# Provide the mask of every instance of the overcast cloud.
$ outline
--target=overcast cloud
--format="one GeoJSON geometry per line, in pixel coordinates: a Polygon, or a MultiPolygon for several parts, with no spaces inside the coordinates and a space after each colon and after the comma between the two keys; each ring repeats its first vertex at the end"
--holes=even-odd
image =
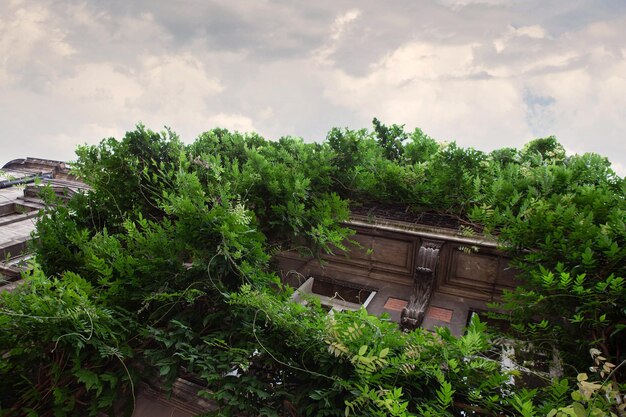
{"type": "Polygon", "coordinates": [[[438,140],[451,140],[487,151],[504,146],[519,147],[533,138],[554,135],[572,153],[596,152],[608,157],[622,176],[626,171],[626,1],[543,0],[319,1],[207,1],[203,0],[157,1],[52,1],[2,0],[0,10],[0,166],[11,159],[32,156],[71,160],[76,144],[95,143],[108,136],[120,137],[140,121],[155,131],[169,125],[188,143],[200,133],[217,126],[243,131],[256,131],[270,139],[293,134],[308,141],[321,140],[332,126],[368,128],[373,117],[411,129],[419,127],[438,140]]]}

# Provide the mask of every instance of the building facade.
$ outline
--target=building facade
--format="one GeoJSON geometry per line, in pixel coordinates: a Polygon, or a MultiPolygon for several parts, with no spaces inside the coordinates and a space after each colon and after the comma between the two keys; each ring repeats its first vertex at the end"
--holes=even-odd
{"type": "Polygon", "coordinates": [[[479,236],[466,236],[456,230],[354,214],[346,225],[356,231],[348,251],[320,257],[304,257],[296,252],[283,252],[278,257],[279,271],[284,282],[304,293],[311,293],[334,305],[334,309],[353,308],[363,304],[370,313],[377,315],[387,313],[391,319],[409,327],[413,316],[416,324],[431,329],[437,326],[448,326],[454,334],[461,335],[472,313],[486,311],[488,303],[499,300],[503,290],[516,287],[515,270],[509,266],[510,259],[500,250],[494,240],[479,236]]]}
{"type": "Polygon", "coordinates": [[[28,243],[35,228],[35,223],[40,211],[44,209],[44,204],[39,195],[40,186],[50,186],[55,193],[64,198],[69,198],[73,193],[87,189],[86,185],[78,180],[72,175],[68,166],[64,162],[28,157],[30,158],[12,160],[0,168],[0,290],[11,290],[19,280],[21,272],[25,267],[30,256],[28,243]]]}

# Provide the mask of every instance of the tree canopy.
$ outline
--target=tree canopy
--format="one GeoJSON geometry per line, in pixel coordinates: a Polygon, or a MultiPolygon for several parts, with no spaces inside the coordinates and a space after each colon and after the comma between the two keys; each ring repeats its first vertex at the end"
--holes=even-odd
{"type": "Polygon", "coordinates": [[[271,142],[257,135],[213,129],[186,146],[171,130],[156,133],[140,125],[120,140],[106,138],[99,145],[78,147],[73,170],[92,190],[63,204],[52,193],[41,190],[50,207],[40,215],[34,239],[35,265],[16,292],[0,294],[0,415],[91,415],[125,405],[131,411],[137,381],[159,377],[165,385],[178,375],[193,375],[206,385],[205,395],[219,404],[223,415],[429,415],[599,415],[623,413],[624,351],[626,344],[626,201],[626,182],[612,171],[609,160],[596,154],[568,155],[554,137],[533,140],[520,150],[508,148],[487,152],[436,141],[417,128],[412,133],[397,125],[386,126],[374,118],[372,130],[331,129],[323,143],[308,143],[290,136],[271,142]],[[509,336],[560,352],[564,374],[539,388],[526,387],[491,358],[497,333],[475,318],[463,336],[455,339],[448,330],[401,332],[396,324],[362,311],[329,315],[314,301],[307,307],[289,302],[290,289],[283,286],[271,267],[273,255],[290,248],[314,255],[342,250],[353,232],[344,223],[353,207],[392,203],[412,212],[432,211],[454,216],[473,229],[496,237],[513,259],[523,283],[496,307],[512,323],[509,336]]]}

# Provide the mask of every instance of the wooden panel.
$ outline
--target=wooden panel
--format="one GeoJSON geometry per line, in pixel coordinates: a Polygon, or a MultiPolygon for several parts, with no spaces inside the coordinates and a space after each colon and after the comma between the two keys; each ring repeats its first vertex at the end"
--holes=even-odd
{"type": "Polygon", "coordinates": [[[14,203],[10,203],[8,204],[4,204],[0,205],[0,216],[10,215],[11,214],[16,213],[17,209],[16,211],[15,205],[14,203]]]}
{"type": "MultiPolygon", "coordinates": [[[[363,233],[359,233],[353,236],[349,239],[357,243],[355,244],[348,242],[346,245],[349,251],[343,251],[339,252],[339,257],[354,260],[360,260],[369,261],[371,258],[371,254],[373,238],[371,235],[361,234],[363,233]]],[[[325,258],[335,259],[338,257],[329,256],[325,256],[325,258]]]]}
{"type": "Polygon", "coordinates": [[[403,272],[383,271],[372,267],[342,262],[328,262],[322,266],[315,262],[311,262],[304,271],[299,271],[306,275],[313,275],[339,279],[345,281],[358,283],[371,286],[375,288],[381,288],[387,282],[405,285],[412,285],[413,279],[411,275],[403,272]]]}
{"type": "Polygon", "coordinates": [[[456,252],[453,257],[453,261],[455,264],[455,277],[453,278],[490,283],[494,283],[497,277],[498,259],[494,257],[485,256],[474,254],[468,254],[461,252],[456,252]]]}
{"type": "MultiPolygon", "coordinates": [[[[382,290],[388,284],[406,286],[409,290],[413,284],[413,275],[418,251],[422,240],[419,235],[411,235],[400,230],[392,231],[358,226],[356,235],[351,238],[359,245],[349,245],[349,250],[333,256],[324,254],[322,265],[312,257],[297,263],[298,253],[285,253],[277,256],[285,281],[296,283],[295,274],[291,273],[288,280],[285,276],[288,271],[296,270],[304,277],[315,276],[341,280],[382,290]]],[[[514,278],[517,271],[508,266],[508,259],[495,248],[479,246],[476,253],[466,253],[460,250],[461,243],[446,241],[441,250],[437,274],[436,292],[479,301],[492,301],[500,296],[502,290],[514,287],[516,283],[514,278]]],[[[397,293],[394,297],[401,299],[405,297],[397,293]]],[[[406,299],[411,291],[407,290],[406,299]]],[[[445,241],[445,236],[440,238],[445,241]]]]}
{"type": "Polygon", "coordinates": [[[393,265],[407,268],[411,259],[409,252],[413,249],[413,243],[408,241],[395,239],[376,237],[373,240],[372,251],[372,260],[379,263],[393,265]]]}
{"type": "MultiPolygon", "coordinates": [[[[412,276],[412,267],[416,245],[419,239],[407,236],[399,233],[382,232],[374,230],[365,229],[360,231],[350,239],[357,242],[357,244],[347,243],[348,251],[341,252],[337,255],[323,255],[322,258],[330,265],[339,266],[340,264],[354,268],[356,274],[368,273],[375,271],[382,273],[396,274],[412,276]],[[357,269],[361,269],[360,273],[357,269]]],[[[390,281],[398,282],[393,277],[390,281]]]]}
{"type": "Polygon", "coordinates": [[[503,259],[501,262],[501,270],[498,276],[497,281],[498,286],[505,288],[514,288],[518,285],[518,281],[515,276],[521,272],[517,270],[510,266],[508,261],[503,259]]]}
{"type": "Polygon", "coordinates": [[[508,260],[495,250],[486,250],[481,248],[479,253],[466,253],[459,250],[457,246],[451,246],[446,255],[446,268],[442,272],[438,280],[438,291],[444,293],[461,297],[484,301],[492,301],[498,298],[504,288],[511,288],[512,279],[510,275],[515,274],[514,270],[508,269],[508,260]]]}

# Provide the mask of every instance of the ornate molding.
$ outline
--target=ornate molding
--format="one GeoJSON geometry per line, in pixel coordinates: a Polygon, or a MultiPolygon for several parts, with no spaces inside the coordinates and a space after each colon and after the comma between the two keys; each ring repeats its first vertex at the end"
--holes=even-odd
{"type": "Polygon", "coordinates": [[[421,326],[435,286],[436,270],[439,259],[439,255],[443,242],[430,240],[423,240],[417,255],[416,266],[414,273],[413,288],[408,304],[401,312],[401,327],[406,331],[411,331],[416,329],[421,326]]]}

